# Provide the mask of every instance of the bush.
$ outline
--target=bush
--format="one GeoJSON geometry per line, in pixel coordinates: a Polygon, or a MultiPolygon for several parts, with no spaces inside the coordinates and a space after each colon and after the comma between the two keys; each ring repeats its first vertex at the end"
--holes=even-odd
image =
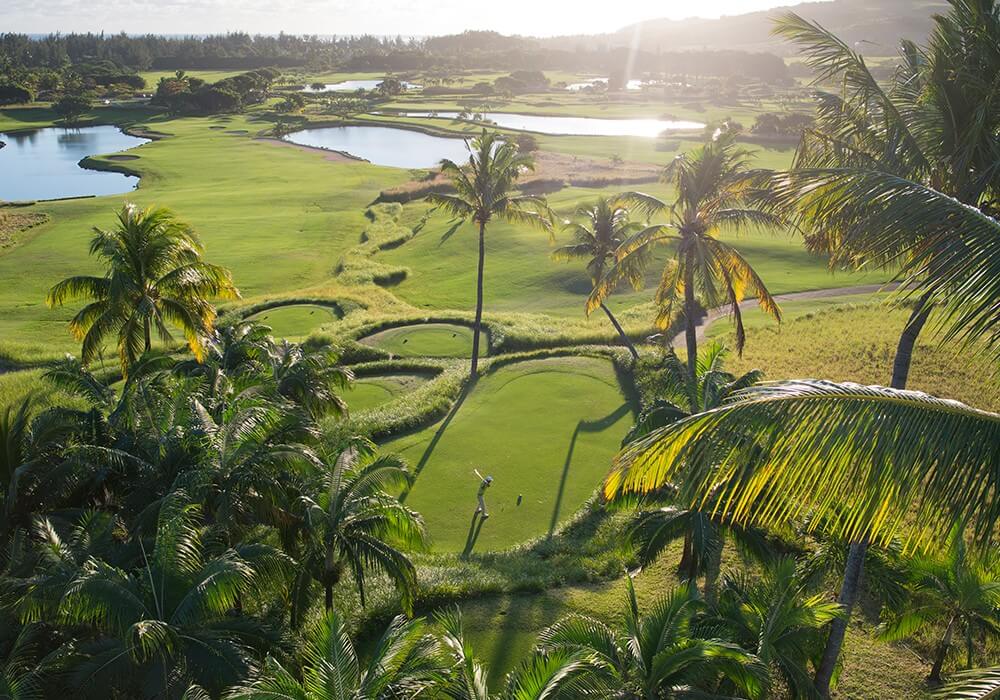
{"type": "Polygon", "coordinates": [[[34,95],[27,88],[14,84],[4,84],[0,86],[0,104],[8,105],[12,104],[27,103],[33,101],[34,95]]]}

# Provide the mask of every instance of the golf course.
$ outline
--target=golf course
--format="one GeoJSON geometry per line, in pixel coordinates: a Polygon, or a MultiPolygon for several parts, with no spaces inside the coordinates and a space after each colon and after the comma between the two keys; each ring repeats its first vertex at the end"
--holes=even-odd
{"type": "MultiPolygon", "coordinates": [[[[1000,72],[971,38],[956,49],[943,30],[897,60],[790,15],[770,39],[685,53],[608,34],[587,44],[474,32],[438,38],[86,35],[103,53],[93,60],[59,37],[0,40],[0,225],[0,688],[30,688],[25,700],[110,688],[108,697],[176,700],[454,697],[502,700],[711,697],[751,700],[974,697],[938,694],[1000,660],[1000,569],[996,557],[1000,373],[996,372],[995,195],[999,195],[1000,112],[982,92],[1000,72]]],[[[933,6],[962,28],[971,9],[955,0],[933,6]]]]}

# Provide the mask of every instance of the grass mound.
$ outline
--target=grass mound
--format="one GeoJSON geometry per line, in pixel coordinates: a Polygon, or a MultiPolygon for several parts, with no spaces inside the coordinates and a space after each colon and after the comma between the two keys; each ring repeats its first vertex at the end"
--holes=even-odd
{"type": "MultiPolygon", "coordinates": [[[[379,348],[400,357],[471,357],[473,330],[464,326],[440,323],[429,323],[418,325],[411,325],[388,329],[363,338],[362,343],[379,348]]],[[[488,346],[488,339],[485,333],[481,332],[481,354],[488,346]]]]}
{"type": "Polygon", "coordinates": [[[271,327],[274,335],[281,338],[303,338],[320,326],[338,319],[335,311],[330,307],[312,304],[297,304],[272,308],[253,315],[248,319],[271,327]]]}
{"type": "Polygon", "coordinates": [[[428,379],[427,375],[413,374],[390,374],[358,378],[347,392],[344,397],[352,414],[376,408],[399,396],[413,391],[426,383],[428,379]]]}
{"type": "Polygon", "coordinates": [[[507,364],[481,379],[440,422],[421,431],[390,441],[384,449],[405,456],[418,477],[406,503],[424,515],[435,551],[484,551],[504,548],[554,532],[560,522],[571,516],[594,493],[633,418],[631,405],[623,394],[610,361],[590,357],[560,357],[507,364]],[[496,477],[486,497],[491,518],[484,522],[473,518],[479,481],[473,470],[496,477]]]}

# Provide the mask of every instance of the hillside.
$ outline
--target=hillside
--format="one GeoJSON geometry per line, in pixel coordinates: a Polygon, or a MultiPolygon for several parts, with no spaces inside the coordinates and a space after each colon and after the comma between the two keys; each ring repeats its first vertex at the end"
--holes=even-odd
{"type": "MultiPolygon", "coordinates": [[[[723,17],[718,19],[652,20],[629,26],[598,38],[610,46],[633,46],[637,36],[639,48],[648,51],[673,51],[689,49],[737,49],[774,52],[787,55],[792,52],[786,44],[770,36],[773,19],[790,10],[818,22],[848,42],[858,43],[863,52],[873,55],[891,55],[901,38],[924,39],[931,26],[930,16],[946,7],[944,0],[834,0],[830,2],[814,2],[741,15],[723,17]]],[[[575,46],[580,39],[575,36],[551,40],[565,47],[575,46]]],[[[589,40],[592,46],[595,40],[592,36],[589,40]]]]}

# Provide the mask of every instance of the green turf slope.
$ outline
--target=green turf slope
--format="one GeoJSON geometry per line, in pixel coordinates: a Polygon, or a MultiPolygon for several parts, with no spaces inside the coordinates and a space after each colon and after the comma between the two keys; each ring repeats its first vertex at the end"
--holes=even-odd
{"type": "Polygon", "coordinates": [[[406,504],[423,514],[436,551],[463,551],[473,538],[475,551],[498,550],[550,532],[563,520],[573,514],[597,487],[633,418],[630,405],[623,395],[610,362],[596,358],[572,357],[528,361],[504,367],[483,378],[447,419],[417,433],[388,442],[384,450],[402,454],[419,476],[406,504]],[[473,468],[496,478],[486,497],[491,517],[480,528],[471,526],[478,484],[473,468]]]}

